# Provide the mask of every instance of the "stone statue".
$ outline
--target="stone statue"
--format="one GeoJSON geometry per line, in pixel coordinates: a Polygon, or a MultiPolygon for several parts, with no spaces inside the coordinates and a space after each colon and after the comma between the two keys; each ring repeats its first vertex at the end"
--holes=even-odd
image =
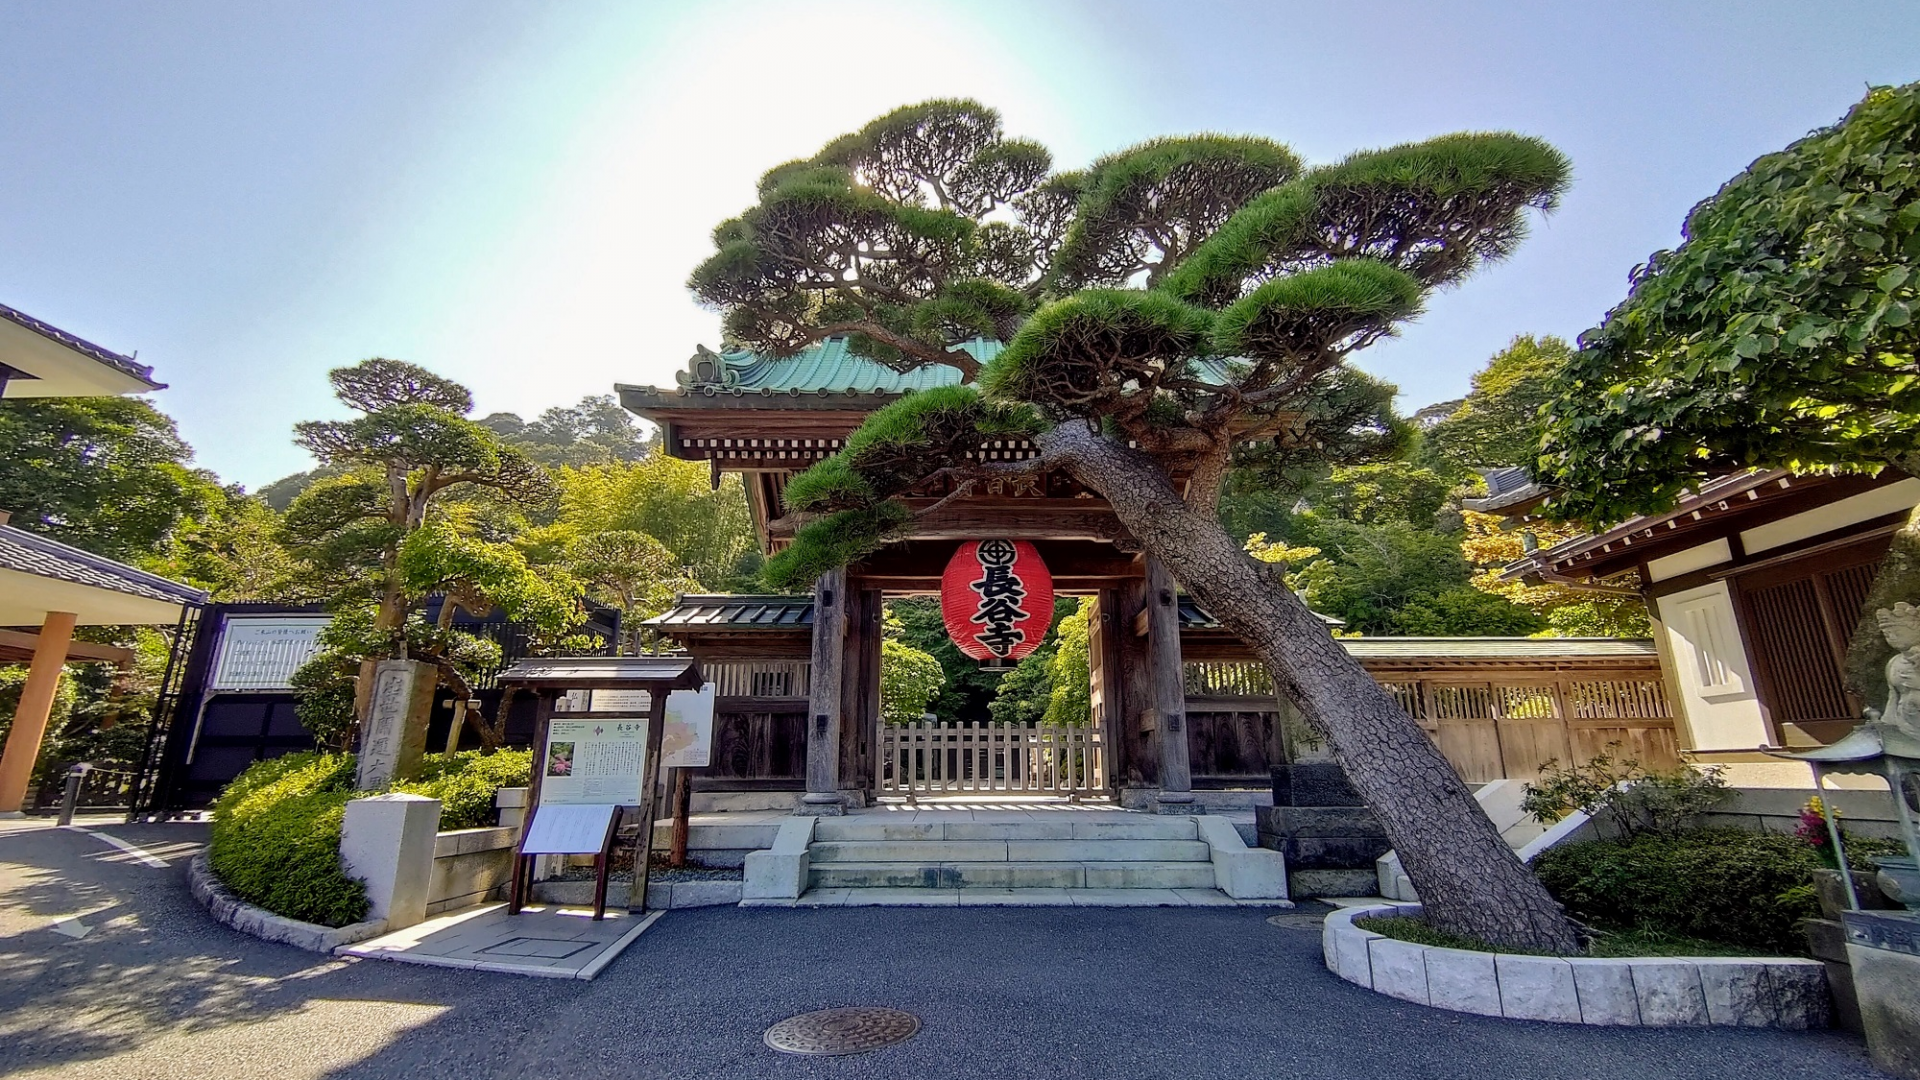
{"type": "Polygon", "coordinates": [[[1888,686],[1888,697],[1884,710],[1866,709],[1868,720],[1894,726],[1912,738],[1920,739],[1920,607],[1901,601],[1891,609],[1881,608],[1876,613],[1876,620],[1887,643],[1896,651],[1886,665],[1885,675],[1888,686]]]}

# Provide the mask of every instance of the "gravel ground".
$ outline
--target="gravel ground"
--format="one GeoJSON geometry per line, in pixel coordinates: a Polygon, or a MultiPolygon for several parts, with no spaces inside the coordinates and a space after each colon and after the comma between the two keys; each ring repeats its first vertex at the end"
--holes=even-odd
{"type": "Polygon", "coordinates": [[[245,937],[211,922],[186,894],[183,868],[204,827],[164,825],[101,829],[163,856],[167,869],[144,866],[92,836],[37,827],[0,827],[0,1071],[10,1075],[154,1080],[220,1078],[498,1077],[591,1080],[604,1077],[1107,1078],[1299,1077],[1314,1080],[1438,1078],[1844,1080],[1874,1076],[1860,1041],[1843,1034],[1723,1030],[1607,1030],[1469,1017],[1392,1001],[1337,980],[1321,967],[1317,931],[1268,925],[1270,911],[1222,909],[705,909],[670,912],[592,984],[320,958],[245,937]],[[925,1025],[911,1042],[870,1054],[826,1060],[777,1055],[761,1043],[763,1029],[794,1013],[847,1005],[881,1005],[915,1012],[925,1025]],[[56,932],[53,920],[76,915],[89,931],[79,940],[56,932]]]}

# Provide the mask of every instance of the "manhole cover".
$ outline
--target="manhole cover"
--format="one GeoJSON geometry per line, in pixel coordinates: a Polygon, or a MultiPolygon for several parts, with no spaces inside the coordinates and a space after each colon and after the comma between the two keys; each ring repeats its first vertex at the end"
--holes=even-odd
{"type": "Polygon", "coordinates": [[[1285,929],[1302,929],[1317,930],[1321,928],[1327,912],[1297,912],[1278,914],[1268,917],[1265,921],[1270,925],[1285,929]]]}
{"type": "Polygon", "coordinates": [[[918,1032],[921,1021],[912,1014],[898,1010],[874,1007],[851,1007],[825,1010],[796,1015],[774,1025],[765,1032],[765,1043],[775,1050],[787,1053],[811,1055],[841,1055],[867,1052],[908,1040],[918,1032]]]}

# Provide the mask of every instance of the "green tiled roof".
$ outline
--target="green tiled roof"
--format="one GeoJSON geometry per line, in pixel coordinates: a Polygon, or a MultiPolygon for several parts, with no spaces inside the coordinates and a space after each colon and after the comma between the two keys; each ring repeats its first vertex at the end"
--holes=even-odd
{"type": "MultiPolygon", "coordinates": [[[[776,359],[742,350],[697,355],[689,371],[678,374],[679,384],[689,389],[711,386],[725,391],[747,393],[900,393],[960,383],[962,377],[959,369],[944,365],[926,366],[905,374],[852,353],[845,338],[833,338],[816,344],[791,357],[776,359]]],[[[974,339],[959,346],[983,364],[1003,351],[1000,342],[974,339]]]]}

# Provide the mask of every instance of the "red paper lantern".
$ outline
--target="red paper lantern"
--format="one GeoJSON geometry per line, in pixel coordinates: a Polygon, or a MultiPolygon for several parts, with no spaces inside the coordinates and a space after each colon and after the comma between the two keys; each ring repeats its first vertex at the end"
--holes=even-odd
{"type": "Polygon", "coordinates": [[[965,655],[978,660],[1017,660],[1033,652],[1042,642],[1051,624],[1054,602],[1052,577],[1035,547],[1027,541],[992,539],[961,543],[943,574],[941,594],[942,619],[951,638],[965,655]]]}

